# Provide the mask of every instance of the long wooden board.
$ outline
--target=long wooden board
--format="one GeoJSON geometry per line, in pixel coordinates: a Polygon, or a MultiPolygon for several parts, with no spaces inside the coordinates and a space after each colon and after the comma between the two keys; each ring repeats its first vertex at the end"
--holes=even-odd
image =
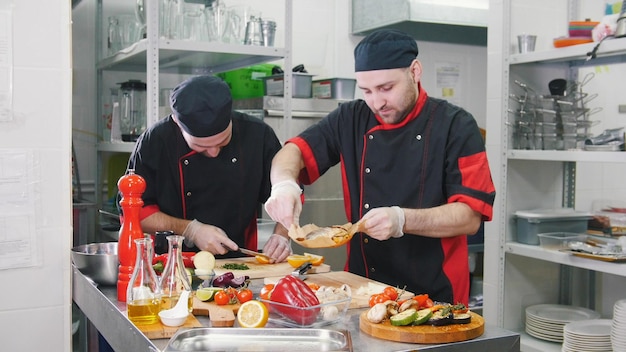
{"type": "Polygon", "coordinates": [[[146,337],[150,339],[154,339],[171,338],[179,329],[184,328],[182,329],[197,327],[203,327],[203,325],[196,319],[194,315],[190,314],[185,322],[182,326],[178,327],[172,327],[166,326],[159,322],[153,324],[141,325],[136,325],[139,330],[143,332],[146,337]]]}
{"type": "Polygon", "coordinates": [[[399,342],[429,344],[446,343],[470,340],[480,336],[484,333],[484,319],[479,315],[471,311],[472,319],[469,324],[454,324],[443,326],[420,325],[418,326],[392,326],[388,319],[378,324],[370,322],[366,317],[367,311],[361,313],[359,326],[362,332],[377,338],[399,342]]]}
{"type": "Polygon", "coordinates": [[[366,319],[367,311],[359,315],[359,326],[363,332],[374,337],[381,339],[400,342],[415,343],[426,343],[430,344],[437,343],[444,343],[464,341],[476,338],[485,332],[485,320],[478,314],[471,312],[472,320],[469,324],[453,324],[442,326],[423,325],[413,326],[392,326],[388,319],[378,324],[373,323],[366,319]]]}
{"type": "MultiPolygon", "coordinates": [[[[271,264],[259,264],[254,257],[240,257],[240,258],[218,259],[214,270],[216,275],[220,275],[226,272],[230,271],[236,276],[241,276],[246,275],[253,279],[259,279],[269,277],[282,276],[290,274],[295,270],[290,264],[286,262],[271,264]],[[224,269],[223,264],[231,263],[244,264],[248,266],[249,270],[238,270],[224,269]]],[[[326,264],[322,264],[318,266],[314,266],[307,272],[312,273],[321,273],[330,271],[330,266],[326,264]]]]}
{"type": "MultiPolygon", "coordinates": [[[[375,284],[381,287],[388,286],[384,283],[381,283],[349,272],[341,271],[336,271],[334,272],[322,273],[307,275],[306,282],[310,283],[314,283],[322,286],[339,287],[344,284],[348,285],[352,292],[352,298],[349,309],[369,307],[369,303],[370,293],[359,294],[359,288],[363,287],[367,287],[371,284],[375,284]]],[[[266,284],[271,283],[275,284],[282,276],[278,277],[269,277],[264,280],[266,284]]],[[[401,299],[406,299],[414,296],[414,293],[406,291],[401,297],[401,299]]]]}

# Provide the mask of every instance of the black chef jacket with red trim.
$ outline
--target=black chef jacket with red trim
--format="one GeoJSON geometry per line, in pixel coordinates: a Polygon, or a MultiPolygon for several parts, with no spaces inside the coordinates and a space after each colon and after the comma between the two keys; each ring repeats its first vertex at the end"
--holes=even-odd
{"type": "MultiPolygon", "coordinates": [[[[185,219],[196,219],[201,222],[219,227],[239,246],[247,248],[257,248],[256,220],[262,203],[269,197],[271,189],[269,174],[272,158],[282,146],[271,127],[257,118],[234,111],[232,115],[232,139],[215,158],[206,157],[190,149],[185,141],[179,128],[170,116],[158,122],[146,131],[138,140],[134,151],[131,155],[128,167],[135,169],[135,173],[145,178],[147,187],[142,197],[144,204],[140,214],[141,220],[159,210],[168,215],[185,219]]],[[[187,250],[199,250],[195,247],[187,250]]]]}
{"type": "MultiPolygon", "coordinates": [[[[491,220],[495,191],[488,165],[483,140],[472,114],[443,100],[428,97],[422,89],[418,102],[407,118],[398,125],[383,125],[362,100],[344,103],[315,125],[288,141],[297,145],[302,151],[305,167],[300,176],[301,183],[310,184],[335,164],[341,163],[345,208],[348,220],[355,223],[370,209],[397,205],[406,208],[428,208],[454,202],[463,202],[482,215],[484,221],[491,220]]],[[[380,241],[358,232],[349,243],[346,270],[385,283],[419,293],[427,293],[436,301],[469,303],[469,272],[467,239],[465,235],[442,239],[411,235],[380,241]]]]}

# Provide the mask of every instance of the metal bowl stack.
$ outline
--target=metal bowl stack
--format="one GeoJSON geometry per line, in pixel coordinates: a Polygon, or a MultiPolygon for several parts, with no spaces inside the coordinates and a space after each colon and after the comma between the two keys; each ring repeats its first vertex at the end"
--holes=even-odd
{"type": "Polygon", "coordinates": [[[107,242],[103,243],[96,243],[81,245],[72,248],[72,260],[74,264],[83,274],[91,279],[95,282],[102,285],[116,285],[119,267],[118,250],[118,242],[107,242]]]}

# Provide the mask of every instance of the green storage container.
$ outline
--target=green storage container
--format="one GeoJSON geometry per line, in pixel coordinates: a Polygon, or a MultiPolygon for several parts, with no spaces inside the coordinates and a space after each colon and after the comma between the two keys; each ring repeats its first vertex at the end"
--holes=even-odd
{"type": "Polygon", "coordinates": [[[258,97],[262,97],[264,94],[264,82],[261,78],[272,75],[272,68],[277,65],[271,64],[260,64],[217,74],[217,76],[221,78],[229,85],[233,99],[241,99],[258,97]]]}

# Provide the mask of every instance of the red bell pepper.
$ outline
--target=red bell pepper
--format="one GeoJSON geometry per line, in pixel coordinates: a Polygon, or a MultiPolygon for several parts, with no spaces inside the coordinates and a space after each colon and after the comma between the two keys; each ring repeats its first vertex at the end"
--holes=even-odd
{"type": "MultiPolygon", "coordinates": [[[[193,256],[197,253],[193,252],[183,252],[181,253],[183,260],[184,266],[187,268],[195,268],[193,262],[193,256]]],[[[153,257],[152,264],[154,265],[158,263],[158,262],[162,262],[164,266],[167,262],[168,256],[168,254],[166,253],[153,257]]]]}
{"type": "Polygon", "coordinates": [[[271,308],[275,310],[284,317],[291,320],[297,324],[304,326],[310,325],[314,323],[320,310],[318,298],[310,287],[303,281],[291,275],[287,275],[279,280],[276,284],[271,295],[270,300],[279,304],[271,304],[271,308]]]}

